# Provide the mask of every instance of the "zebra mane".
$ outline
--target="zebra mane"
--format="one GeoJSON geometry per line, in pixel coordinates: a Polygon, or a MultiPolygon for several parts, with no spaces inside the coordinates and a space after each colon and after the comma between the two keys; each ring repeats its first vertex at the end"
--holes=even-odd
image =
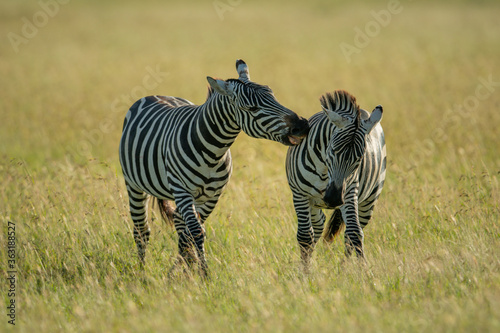
{"type": "Polygon", "coordinates": [[[356,98],[352,95],[346,91],[342,90],[337,90],[332,93],[328,92],[320,97],[320,101],[323,108],[332,111],[344,116],[360,119],[360,107],[356,102],[356,98]]]}
{"type": "Polygon", "coordinates": [[[347,131],[343,135],[343,151],[352,151],[356,144],[356,132],[359,128],[361,123],[361,114],[359,105],[356,103],[356,99],[354,96],[343,90],[337,90],[332,93],[327,93],[320,98],[321,105],[326,110],[335,112],[342,116],[352,118],[354,121],[347,131]]]}
{"type": "MultiPolygon", "coordinates": [[[[269,86],[265,85],[261,85],[257,83],[249,81],[245,82],[238,79],[227,79],[226,82],[233,82],[242,84],[256,91],[256,92],[260,92],[273,93],[269,86]]],[[[214,93],[215,92],[211,86],[208,86],[208,88],[207,101],[214,93]]]]}

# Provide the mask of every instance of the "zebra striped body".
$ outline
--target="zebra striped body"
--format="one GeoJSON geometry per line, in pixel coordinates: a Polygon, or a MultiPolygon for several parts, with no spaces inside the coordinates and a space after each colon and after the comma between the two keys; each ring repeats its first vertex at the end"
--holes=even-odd
{"type": "Polygon", "coordinates": [[[130,203],[130,211],[134,225],[134,235],[141,262],[144,262],[145,250],[150,234],[147,219],[147,203],[150,196],[159,198],[161,210],[168,201],[175,201],[176,208],[173,217],[176,230],[179,236],[179,252],[182,258],[190,264],[198,260],[204,275],[207,269],[204,251],[204,223],[214,208],[231,175],[232,167],[231,156],[229,148],[241,130],[253,137],[270,139],[288,145],[299,143],[309,128],[307,121],[279,104],[269,88],[250,81],[246,64],[240,60],[236,63],[240,78],[225,81],[208,78],[211,88],[206,102],[199,107],[182,98],[159,96],[151,96],[140,99],[130,109],[125,118],[119,154],[130,203]]]}
{"type": "Polygon", "coordinates": [[[350,255],[354,248],[359,257],[363,257],[363,229],[371,218],[375,204],[382,190],[385,178],[386,156],[384,133],[379,122],[382,116],[382,109],[379,105],[371,115],[356,104],[354,97],[343,91],[337,91],[333,94],[326,94],[321,100],[324,111],[313,115],[309,120],[311,128],[309,134],[300,145],[289,148],[286,161],[286,169],[288,181],[293,194],[293,200],[298,220],[297,239],[300,245],[303,262],[307,265],[315,245],[323,233],[325,220],[325,216],[322,209],[334,209],[325,233],[325,239],[331,241],[342,225],[346,225],[345,239],[346,255],[350,255]]]}

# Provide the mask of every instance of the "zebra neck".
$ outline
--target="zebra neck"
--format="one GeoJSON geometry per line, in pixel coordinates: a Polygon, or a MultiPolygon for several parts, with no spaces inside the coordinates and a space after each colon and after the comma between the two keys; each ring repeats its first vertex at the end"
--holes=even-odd
{"type": "Polygon", "coordinates": [[[199,107],[197,118],[195,136],[194,141],[199,143],[202,150],[210,154],[214,160],[220,159],[227,151],[234,142],[241,131],[241,129],[236,122],[235,116],[236,110],[227,97],[221,96],[220,94],[214,93],[204,104],[199,107]]]}

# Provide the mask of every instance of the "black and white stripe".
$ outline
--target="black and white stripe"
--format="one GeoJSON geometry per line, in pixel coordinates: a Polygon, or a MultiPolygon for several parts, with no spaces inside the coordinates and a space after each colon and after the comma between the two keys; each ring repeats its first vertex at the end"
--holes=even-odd
{"type": "Polygon", "coordinates": [[[334,209],[323,237],[330,242],[339,231],[344,223],[346,227],[345,235],[346,255],[350,255],[354,249],[359,257],[363,257],[363,229],[371,218],[375,204],[382,190],[385,179],[386,161],[386,152],[384,134],[380,122],[383,110],[379,104],[371,114],[359,108],[354,97],[345,91],[324,94],[320,99],[323,111],[312,116],[309,120],[311,128],[309,134],[299,145],[289,148],[286,163],[286,169],[289,185],[292,191],[294,205],[298,219],[297,239],[300,245],[303,262],[307,265],[314,248],[324,229],[325,216],[322,209],[334,209]]]}
{"type": "Polygon", "coordinates": [[[134,225],[134,237],[138,250],[140,261],[144,262],[146,247],[150,234],[147,218],[148,200],[150,196],[159,199],[161,213],[173,215],[174,224],[179,237],[179,254],[189,263],[199,261],[202,273],[206,274],[207,267],[204,251],[204,222],[211,213],[230,177],[232,169],[230,147],[241,130],[253,137],[269,139],[287,145],[298,144],[307,133],[309,127],[308,122],[280,104],[274,96],[270,88],[250,81],[247,65],[241,60],[237,60],[236,67],[239,75],[238,79],[221,80],[207,77],[210,87],[206,102],[198,107],[183,98],[159,96],[151,96],[140,99],[129,110],[125,118],[119,152],[120,160],[129,197],[130,211],[134,225]],[[174,201],[177,209],[169,211],[168,201],[174,201]]]}

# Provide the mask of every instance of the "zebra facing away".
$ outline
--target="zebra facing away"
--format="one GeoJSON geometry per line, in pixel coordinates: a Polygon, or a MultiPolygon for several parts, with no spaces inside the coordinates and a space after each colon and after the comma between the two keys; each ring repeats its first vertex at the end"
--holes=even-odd
{"type": "Polygon", "coordinates": [[[297,240],[300,246],[303,265],[307,268],[314,248],[324,230],[325,215],[321,209],[334,209],[323,236],[330,243],[345,223],[345,254],[349,257],[354,249],[359,257],[364,258],[363,243],[363,229],[370,220],[376,202],[382,190],[385,179],[386,161],[386,152],[384,134],[380,122],[383,111],[382,106],[377,106],[371,114],[359,108],[354,97],[345,91],[336,91],[322,96],[320,100],[324,112],[317,113],[309,119],[311,128],[309,134],[299,145],[289,148],[286,161],[286,169],[289,185],[293,194],[293,201],[298,220],[297,240]]]}
{"type": "Polygon", "coordinates": [[[144,97],[133,104],[125,117],[119,149],[119,155],[129,199],[130,211],[134,226],[133,233],[141,264],[144,264],[146,247],[151,233],[146,215],[149,197],[157,198],[162,216],[173,220],[178,236],[178,245],[181,261],[185,261],[190,265],[198,261],[203,277],[208,273],[204,249],[205,233],[204,222],[213,210],[232,173],[232,162],[229,148],[242,130],[251,137],[268,139],[287,145],[298,145],[310,129],[308,121],[280,104],[270,88],[250,81],[248,68],[244,61],[238,59],[235,65],[240,78],[223,80],[206,77],[210,86],[206,102],[198,106],[182,98],[162,96],[144,97]],[[176,209],[172,208],[168,201],[175,201],[176,209]]]}

